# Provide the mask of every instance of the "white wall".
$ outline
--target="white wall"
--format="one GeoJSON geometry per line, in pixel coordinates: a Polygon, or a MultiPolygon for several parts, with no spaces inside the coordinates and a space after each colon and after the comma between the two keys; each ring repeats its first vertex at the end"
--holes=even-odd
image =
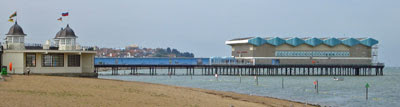
{"type": "Polygon", "coordinates": [[[82,54],[81,57],[81,61],[82,71],[85,73],[93,73],[94,71],[94,60],[95,54],[82,54]]]}
{"type": "Polygon", "coordinates": [[[10,73],[23,73],[25,60],[24,59],[24,53],[5,53],[7,52],[3,53],[2,62],[3,65],[6,66],[7,66],[7,71],[10,73]],[[9,64],[11,61],[13,70],[11,72],[9,69],[9,64]]]}
{"type": "MultiPolygon", "coordinates": [[[[93,73],[94,69],[94,58],[95,54],[91,53],[83,53],[81,54],[80,67],[68,67],[68,55],[73,55],[69,53],[64,53],[64,66],[62,67],[42,67],[42,53],[36,53],[36,66],[34,67],[29,67],[31,73],[84,73],[93,73]]],[[[27,70],[26,67],[26,53],[22,52],[4,52],[3,55],[2,63],[8,67],[9,70],[9,63],[12,62],[13,64],[13,72],[9,71],[9,73],[13,73],[14,72],[18,74],[22,74],[23,72],[27,70]]],[[[76,54],[74,55],[78,55],[80,54],[76,54]]]]}

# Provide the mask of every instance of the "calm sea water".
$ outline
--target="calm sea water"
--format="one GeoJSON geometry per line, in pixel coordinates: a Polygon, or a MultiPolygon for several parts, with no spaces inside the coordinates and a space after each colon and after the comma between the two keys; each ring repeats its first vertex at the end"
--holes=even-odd
{"type": "MultiPolygon", "coordinates": [[[[219,76],[218,80],[213,76],[148,76],[144,75],[136,76],[127,75],[123,76],[111,76],[107,75],[99,76],[99,78],[132,81],[137,81],[171,85],[206,89],[222,91],[228,91],[245,94],[272,97],[307,103],[318,104],[324,106],[334,106],[357,107],[397,106],[400,106],[400,77],[400,69],[392,68],[384,68],[384,76],[343,76],[345,81],[334,81],[332,76],[259,76],[259,85],[257,85],[253,76],[242,76],[240,81],[240,76],[219,76]],[[313,81],[319,80],[319,94],[315,92],[313,81]],[[366,100],[365,91],[366,93],[365,84],[369,82],[369,99],[366,100]],[[282,77],[284,81],[284,88],[282,88],[282,77]]],[[[181,70],[176,72],[179,74],[184,74],[187,70],[181,70]]],[[[148,73],[147,69],[138,71],[144,73],[148,73]]],[[[120,70],[119,73],[128,73],[129,71],[120,70]]],[[[99,74],[112,74],[109,72],[102,72],[99,74]]],[[[167,72],[158,70],[158,73],[165,73],[167,72]]],[[[196,70],[196,72],[201,72],[200,70],[196,70]]]]}

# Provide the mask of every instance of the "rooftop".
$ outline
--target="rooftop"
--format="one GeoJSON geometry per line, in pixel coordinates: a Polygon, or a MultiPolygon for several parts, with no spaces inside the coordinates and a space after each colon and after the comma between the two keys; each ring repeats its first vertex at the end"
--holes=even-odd
{"type": "Polygon", "coordinates": [[[354,46],[360,44],[370,47],[379,43],[379,41],[375,39],[366,37],[364,38],[356,38],[348,37],[344,38],[326,37],[322,38],[310,37],[300,37],[302,38],[296,37],[289,37],[285,38],[275,37],[263,37],[265,38],[259,37],[247,37],[245,38],[238,38],[226,41],[225,44],[229,45],[240,44],[251,44],[256,46],[260,46],[264,44],[269,44],[274,46],[278,46],[284,44],[288,44],[294,46],[298,46],[302,44],[306,44],[312,46],[317,46],[323,44],[330,46],[335,46],[341,44],[348,46],[354,46]]]}
{"type": "Polygon", "coordinates": [[[23,30],[17,23],[16,21],[15,24],[12,26],[11,27],[9,30],[9,32],[5,35],[26,35],[23,31],[23,30]]]}
{"type": "Polygon", "coordinates": [[[59,30],[59,35],[57,32],[56,37],[56,38],[60,38],[71,37],[75,37],[76,38],[77,37],[74,32],[69,26],[69,23],[65,28],[60,31],[59,30]]]}

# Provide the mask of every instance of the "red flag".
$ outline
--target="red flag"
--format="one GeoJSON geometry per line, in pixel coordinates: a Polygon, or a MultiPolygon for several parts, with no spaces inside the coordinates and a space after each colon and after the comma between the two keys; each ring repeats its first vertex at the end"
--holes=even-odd
{"type": "Polygon", "coordinates": [[[67,12],[63,13],[62,12],[62,16],[68,16],[70,14],[67,12]]]}
{"type": "Polygon", "coordinates": [[[10,17],[10,19],[17,16],[17,13],[15,12],[11,15],[10,15],[9,19],[10,17]]]}

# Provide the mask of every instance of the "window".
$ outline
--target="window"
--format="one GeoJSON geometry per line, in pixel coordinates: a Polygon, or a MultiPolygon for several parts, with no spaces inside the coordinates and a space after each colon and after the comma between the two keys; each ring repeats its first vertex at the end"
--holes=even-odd
{"type": "Polygon", "coordinates": [[[24,37],[20,37],[19,40],[20,38],[19,42],[21,43],[24,43],[24,37]]]}
{"type": "Polygon", "coordinates": [[[348,52],[323,52],[313,51],[309,52],[295,51],[276,51],[275,54],[276,56],[281,57],[307,57],[311,56],[318,57],[346,57],[350,56],[350,53],[348,52]]]}
{"type": "Polygon", "coordinates": [[[65,39],[60,39],[60,43],[61,45],[65,45],[65,39]]]}
{"type": "Polygon", "coordinates": [[[7,41],[8,43],[12,43],[12,37],[7,37],[7,41]]]}
{"type": "Polygon", "coordinates": [[[45,67],[63,67],[64,65],[64,54],[45,54],[47,55],[43,55],[42,60],[42,66],[45,67]]]}
{"type": "Polygon", "coordinates": [[[26,67],[36,67],[36,54],[32,53],[28,54],[26,54],[26,67]]]}
{"type": "Polygon", "coordinates": [[[73,44],[70,45],[74,46],[76,44],[76,40],[75,39],[71,39],[71,43],[73,44]]]}
{"type": "Polygon", "coordinates": [[[18,43],[19,38],[17,37],[11,37],[13,38],[13,42],[11,43],[18,43]]]}
{"type": "Polygon", "coordinates": [[[80,65],[80,55],[68,55],[68,67],[79,67],[80,65]]]}
{"type": "Polygon", "coordinates": [[[66,39],[66,43],[64,44],[68,45],[71,45],[71,39],[66,39]]]}

